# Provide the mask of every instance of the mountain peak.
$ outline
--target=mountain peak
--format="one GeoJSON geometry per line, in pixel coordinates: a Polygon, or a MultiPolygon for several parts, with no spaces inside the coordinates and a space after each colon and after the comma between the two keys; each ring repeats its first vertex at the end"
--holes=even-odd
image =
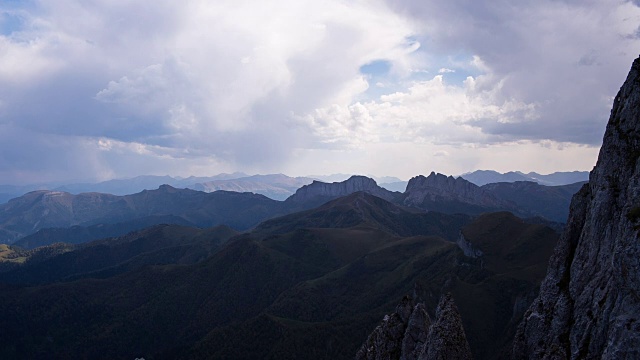
{"type": "Polygon", "coordinates": [[[329,200],[348,195],[359,191],[363,191],[387,200],[392,200],[395,194],[378,186],[375,180],[365,176],[355,175],[342,182],[325,183],[320,181],[313,181],[311,184],[303,186],[297,190],[295,194],[289,197],[286,201],[291,203],[315,202],[319,205],[329,200]]]}
{"type": "Polygon", "coordinates": [[[158,190],[164,192],[175,192],[177,189],[174,187],[170,185],[166,184],[163,184],[159,186],[158,190]]]}
{"type": "Polygon", "coordinates": [[[456,178],[442,174],[431,172],[428,177],[421,175],[411,178],[408,183],[403,204],[428,210],[435,210],[445,212],[465,212],[471,209],[468,205],[476,209],[471,211],[479,213],[498,209],[509,210],[514,209],[513,205],[500,200],[476,185],[460,177],[456,178]]]}
{"type": "Polygon", "coordinates": [[[441,189],[445,190],[454,190],[455,188],[466,187],[477,187],[477,186],[466,180],[460,177],[456,178],[442,174],[438,173],[432,171],[427,177],[419,175],[410,179],[407,186],[407,190],[414,188],[425,187],[429,187],[441,189]]]}
{"type": "Polygon", "coordinates": [[[436,311],[436,319],[431,327],[427,338],[424,352],[420,359],[432,360],[441,359],[472,359],[471,352],[465,333],[459,312],[450,293],[446,293],[441,298],[436,311]]]}

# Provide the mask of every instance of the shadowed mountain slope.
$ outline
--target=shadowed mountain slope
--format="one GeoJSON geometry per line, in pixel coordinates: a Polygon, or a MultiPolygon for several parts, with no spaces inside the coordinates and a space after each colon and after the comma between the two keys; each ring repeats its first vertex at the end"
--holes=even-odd
{"type": "Polygon", "coordinates": [[[217,251],[220,246],[238,233],[232,229],[223,225],[212,228],[203,229],[174,225],[158,225],[118,237],[99,240],[58,251],[41,253],[47,248],[39,248],[33,251],[22,266],[15,267],[1,276],[2,282],[7,283],[35,285],[68,280],[86,276],[102,278],[111,276],[147,265],[168,264],[191,264],[202,260],[217,251]]]}
{"type": "Polygon", "coordinates": [[[219,191],[212,193],[207,193],[185,189],[177,189],[164,184],[159,189],[150,191],[145,190],[137,194],[122,196],[94,193],[87,193],[76,195],[62,192],[40,191],[29,193],[0,206],[0,242],[11,243],[20,238],[46,228],[62,228],[76,225],[89,226],[97,224],[110,224],[128,222],[155,216],[175,217],[183,219],[176,221],[189,223],[201,227],[207,227],[223,224],[239,230],[244,230],[256,225],[263,220],[285,212],[282,203],[257,194],[219,191]]]}
{"type": "Polygon", "coordinates": [[[344,228],[360,226],[366,226],[381,230],[397,236],[408,236],[426,234],[441,236],[447,239],[455,239],[460,228],[469,221],[470,217],[463,215],[450,216],[438,213],[425,213],[421,210],[398,206],[378,197],[365,192],[357,192],[329,202],[319,207],[314,209],[292,214],[266,221],[256,227],[255,231],[259,233],[285,233],[301,227],[312,228],[344,228]]]}
{"type": "MultiPolygon", "coordinates": [[[[0,340],[0,357],[9,358],[19,355],[25,358],[59,357],[136,358],[222,358],[350,359],[382,316],[391,310],[402,296],[414,290],[430,309],[435,309],[442,291],[451,291],[456,299],[472,350],[478,359],[491,358],[510,337],[509,325],[519,317],[519,310],[535,292],[536,282],[520,275],[523,269],[508,262],[499,264],[499,257],[528,253],[522,249],[542,240],[527,235],[536,231],[514,231],[518,239],[491,233],[497,229],[536,227],[509,216],[498,214],[494,225],[482,226],[474,223],[492,220],[491,214],[468,223],[467,217],[430,213],[414,213],[366,193],[357,193],[336,200],[314,211],[299,213],[299,225],[289,216],[286,226],[260,226],[256,232],[233,237],[220,247],[215,242],[206,247],[206,239],[189,242],[203,230],[161,226],[123,237],[90,243],[0,276],[0,326],[8,331],[0,340]],[[482,251],[482,256],[467,256],[453,236],[461,232],[474,249],[482,251]],[[116,265],[109,267],[98,266],[91,249],[101,248],[100,253],[116,265]],[[486,231],[486,242],[495,239],[499,244],[490,246],[479,240],[481,230],[486,231]],[[185,257],[193,248],[195,254],[211,254],[207,259],[185,257]],[[408,221],[413,217],[431,216],[438,221],[408,221]],[[118,258],[122,252],[136,253],[131,249],[142,249],[134,257],[118,258]],[[162,236],[162,231],[177,231],[183,235],[162,236]],[[24,286],[40,279],[49,284],[24,286]],[[59,268],[59,273],[45,274],[51,270],[51,266],[59,268]],[[313,221],[307,220],[315,214],[326,214],[313,221]],[[498,254],[494,249],[510,248],[498,254]],[[424,234],[411,237],[412,232],[424,234]]],[[[554,242],[555,234],[550,231],[547,241],[554,242]]]]}
{"type": "Polygon", "coordinates": [[[561,223],[565,223],[567,219],[572,196],[577,193],[585,182],[581,182],[567,185],[557,186],[546,186],[527,181],[519,181],[515,182],[504,182],[488,184],[480,188],[490,193],[495,197],[514,204],[520,209],[528,212],[532,215],[541,216],[549,220],[561,223]]]}
{"type": "Polygon", "coordinates": [[[127,234],[132,231],[141,229],[160,224],[171,224],[187,226],[195,226],[195,225],[178,216],[168,215],[162,215],[160,216],[154,216],[144,217],[124,222],[110,224],[110,223],[87,226],[83,226],[77,225],[66,228],[48,228],[42,229],[35,233],[22,238],[14,243],[13,245],[21,247],[25,249],[33,249],[42,246],[47,246],[59,242],[63,242],[69,244],[78,244],[104,238],[114,237],[127,234]]]}

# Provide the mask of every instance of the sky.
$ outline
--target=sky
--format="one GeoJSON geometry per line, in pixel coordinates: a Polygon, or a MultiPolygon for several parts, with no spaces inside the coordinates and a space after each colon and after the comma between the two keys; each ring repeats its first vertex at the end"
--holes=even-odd
{"type": "Polygon", "coordinates": [[[556,171],[589,170],[594,166],[614,97],[640,50],[640,1],[578,0],[388,0],[233,0],[139,1],[129,0],[0,0],[0,184],[19,184],[71,180],[96,181],[142,175],[203,176],[240,171],[247,173],[283,173],[294,176],[341,173],[395,176],[404,179],[433,171],[453,175],[480,169],[550,173],[556,171]]]}

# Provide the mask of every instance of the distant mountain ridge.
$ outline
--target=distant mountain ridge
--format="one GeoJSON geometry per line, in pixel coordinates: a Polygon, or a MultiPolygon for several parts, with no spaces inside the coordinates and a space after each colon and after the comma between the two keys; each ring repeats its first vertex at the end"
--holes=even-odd
{"type": "Polygon", "coordinates": [[[500,199],[476,185],[460,177],[456,178],[433,172],[427,177],[420,175],[410,179],[406,189],[402,203],[407,206],[415,207],[430,211],[438,211],[448,213],[454,213],[459,212],[477,214],[484,212],[503,210],[509,210],[516,213],[522,213],[514,204],[500,199]]]}
{"type": "MultiPolygon", "coordinates": [[[[241,192],[251,192],[264,195],[274,200],[284,200],[291,195],[299,188],[316,180],[327,183],[344,181],[354,175],[340,174],[335,174],[327,176],[318,175],[302,177],[292,177],[282,174],[250,175],[239,172],[229,174],[225,173],[206,177],[181,177],[146,175],[125,179],[115,179],[94,183],[51,183],[20,185],[0,185],[0,204],[5,203],[11,199],[19,197],[29,192],[39,190],[60,191],[75,194],[90,192],[105,193],[115,195],[129,195],[145,190],[157,189],[161,185],[165,184],[178,188],[187,188],[207,192],[221,190],[241,192]]],[[[543,185],[562,185],[587,180],[589,175],[585,172],[565,172],[542,175],[535,173],[524,174],[520,172],[512,172],[501,174],[494,171],[481,171],[464,174],[460,176],[480,186],[488,183],[522,181],[534,181],[543,185]]],[[[381,177],[367,176],[376,180],[379,186],[391,191],[404,192],[408,183],[395,177],[385,176],[381,177]]]]}
{"type": "Polygon", "coordinates": [[[198,183],[189,186],[187,187],[192,189],[207,192],[222,190],[240,192],[251,192],[261,194],[275,200],[284,200],[296,192],[296,190],[305,185],[312,183],[314,179],[306,177],[290,177],[283,174],[271,174],[269,175],[256,175],[243,177],[235,179],[230,179],[214,180],[198,183]]]}
{"type": "Polygon", "coordinates": [[[304,186],[299,189],[291,196],[284,201],[290,205],[301,204],[314,205],[310,207],[318,206],[336,198],[354,193],[355,192],[362,191],[392,202],[397,199],[400,194],[385,189],[377,185],[376,181],[368,177],[355,175],[342,182],[326,183],[318,181],[314,181],[310,184],[304,186]]]}
{"type": "Polygon", "coordinates": [[[258,194],[221,191],[208,193],[187,189],[177,189],[167,185],[162,185],[156,190],[145,190],[136,194],[121,196],[96,193],[84,193],[77,195],[55,191],[35,191],[0,205],[0,242],[9,243],[42,229],[69,227],[76,225],[87,226],[98,224],[110,224],[130,221],[153,216],[176,216],[191,224],[201,227],[207,227],[224,224],[238,230],[245,230],[268,218],[285,213],[283,203],[258,194]]]}
{"type": "Polygon", "coordinates": [[[478,170],[473,172],[463,174],[459,176],[479,186],[482,186],[491,183],[507,182],[526,181],[530,181],[547,186],[555,186],[566,185],[579,182],[584,182],[589,180],[589,171],[556,172],[545,175],[539,174],[535,172],[530,172],[526,174],[518,171],[513,171],[505,173],[501,173],[491,170],[478,170]]]}
{"type": "Polygon", "coordinates": [[[580,182],[566,185],[554,186],[546,186],[530,181],[517,181],[515,182],[508,182],[492,183],[481,186],[480,188],[496,197],[514,204],[520,209],[525,211],[534,216],[541,216],[552,221],[562,223],[566,222],[568,215],[572,196],[579,191],[586,182],[580,182]]]}
{"type": "MultiPolygon", "coordinates": [[[[50,244],[56,241],[55,236],[65,236],[71,243],[88,241],[101,236],[112,236],[124,234],[114,224],[121,223],[123,229],[136,230],[144,224],[150,225],[166,221],[171,223],[204,227],[225,224],[237,230],[246,230],[269,218],[309,209],[319,206],[337,198],[361,191],[399,205],[429,211],[477,215],[484,212],[509,211],[521,217],[539,216],[555,222],[565,222],[568,209],[568,200],[578,187],[569,185],[557,188],[522,182],[493,184],[480,187],[462,178],[433,173],[427,177],[420,175],[410,180],[404,193],[390,191],[378,186],[374,179],[362,176],[354,176],[342,182],[326,183],[315,181],[301,187],[284,201],[273,200],[262,195],[246,192],[234,192],[221,190],[209,193],[188,189],[178,189],[168,185],[162,185],[156,190],[145,190],[139,193],[121,196],[98,193],[84,193],[76,195],[58,191],[35,191],[0,205],[0,242],[10,244],[23,237],[41,231],[40,235],[33,235],[24,243],[28,248],[50,244]],[[99,224],[110,225],[105,227],[93,226],[99,224]],[[77,226],[69,230],[61,229],[77,226]]],[[[272,176],[271,181],[299,181],[282,175],[272,176]]]]}

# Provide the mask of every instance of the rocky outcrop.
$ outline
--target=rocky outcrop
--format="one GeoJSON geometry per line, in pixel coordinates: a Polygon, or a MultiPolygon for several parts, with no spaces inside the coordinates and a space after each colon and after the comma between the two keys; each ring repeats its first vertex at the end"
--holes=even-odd
{"type": "Polygon", "coordinates": [[[436,311],[436,320],[432,325],[423,303],[414,304],[412,298],[405,296],[392,315],[386,315],[381,323],[369,336],[356,355],[356,360],[387,360],[461,359],[472,359],[471,354],[459,313],[450,294],[444,294],[441,299],[436,311]]]}
{"type": "Polygon", "coordinates": [[[590,181],[573,197],[567,226],[550,261],[548,271],[539,295],[526,313],[516,335],[513,351],[513,359],[640,359],[640,241],[638,233],[640,226],[640,122],[640,58],[635,60],[626,81],[616,96],[597,163],[590,175],[590,181]]]}
{"type": "Polygon", "coordinates": [[[436,311],[436,319],[430,329],[423,352],[418,360],[463,360],[472,359],[470,348],[466,338],[460,315],[456,306],[450,293],[447,293],[441,297],[439,304],[436,311]]]}
{"type": "MultiPolygon", "coordinates": [[[[388,360],[401,359],[403,347],[403,342],[410,320],[413,319],[411,334],[418,332],[416,339],[419,339],[421,331],[415,328],[421,324],[416,324],[416,322],[412,315],[414,308],[414,303],[412,298],[405,296],[397,307],[394,313],[385,316],[381,324],[376,327],[356,354],[356,360],[388,360]]],[[[412,352],[410,341],[408,339],[406,347],[408,351],[412,352]]]]}
{"type": "Polygon", "coordinates": [[[420,175],[410,179],[404,194],[403,204],[409,206],[415,207],[430,211],[437,211],[449,213],[459,212],[464,213],[480,213],[490,211],[507,210],[519,212],[515,205],[501,200],[474,184],[460,177],[456,178],[432,172],[428,177],[420,175]]]}
{"type": "Polygon", "coordinates": [[[397,197],[397,193],[392,192],[378,186],[374,179],[363,176],[353,176],[346,180],[341,182],[326,183],[314,180],[311,184],[303,186],[285,201],[289,204],[297,204],[308,203],[316,206],[330,200],[357,192],[362,191],[384,199],[388,201],[392,201],[397,197]]]}
{"type": "Polygon", "coordinates": [[[400,360],[417,360],[424,349],[427,338],[429,328],[431,325],[431,320],[427,312],[423,303],[418,303],[414,308],[408,323],[403,337],[401,349],[401,355],[400,360]]]}

